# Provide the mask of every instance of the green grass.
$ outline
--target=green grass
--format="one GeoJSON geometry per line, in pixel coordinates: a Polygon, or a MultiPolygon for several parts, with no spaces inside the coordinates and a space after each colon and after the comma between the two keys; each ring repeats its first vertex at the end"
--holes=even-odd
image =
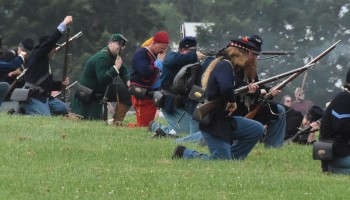
{"type": "MultiPolygon", "coordinates": [[[[73,121],[58,117],[48,117],[10,116],[0,112],[1,125],[0,130],[0,199],[348,199],[350,194],[349,185],[350,177],[338,175],[325,175],[320,172],[320,163],[311,159],[312,146],[287,145],[279,149],[266,149],[260,143],[256,146],[246,160],[242,162],[234,161],[171,160],[172,151],[176,145],[172,139],[150,139],[151,134],[144,128],[118,128],[105,125],[101,122],[91,121],[73,121]]],[[[201,151],[208,152],[207,148],[202,148],[193,143],[184,145],[201,151]]],[[[129,116],[127,121],[136,121],[129,116]]]]}

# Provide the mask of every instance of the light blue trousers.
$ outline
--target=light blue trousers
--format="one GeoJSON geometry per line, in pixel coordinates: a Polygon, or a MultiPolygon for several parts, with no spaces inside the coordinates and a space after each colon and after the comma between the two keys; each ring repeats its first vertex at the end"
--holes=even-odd
{"type": "Polygon", "coordinates": [[[36,99],[32,98],[30,103],[20,103],[20,106],[25,109],[25,114],[32,115],[42,115],[49,116],[52,114],[59,115],[63,115],[68,113],[68,109],[65,103],[60,100],[56,98],[49,100],[49,98],[46,98],[46,102],[44,103],[36,99]]]}
{"type": "Polygon", "coordinates": [[[154,132],[159,128],[161,128],[167,135],[172,129],[176,131],[176,133],[194,133],[199,131],[199,124],[197,121],[193,120],[191,115],[190,115],[182,109],[174,108],[174,112],[173,114],[169,114],[163,109],[161,109],[162,113],[163,113],[164,117],[168,124],[168,126],[164,125],[163,125],[159,122],[152,123],[152,126],[150,127],[152,132],[154,132]],[[182,117],[183,113],[185,115],[182,117]]]}
{"type": "Polygon", "coordinates": [[[284,107],[278,104],[277,103],[278,113],[279,114],[280,114],[276,120],[272,120],[267,123],[266,135],[265,135],[263,140],[266,147],[272,147],[276,148],[277,147],[281,147],[283,144],[285,135],[286,123],[286,119],[285,111],[284,107]]]}
{"type": "Polygon", "coordinates": [[[245,117],[235,116],[235,119],[237,123],[237,128],[233,133],[236,139],[232,145],[223,140],[213,136],[205,132],[201,132],[208,146],[211,155],[207,155],[188,148],[185,149],[183,156],[184,159],[191,159],[198,158],[206,160],[210,160],[221,159],[229,160],[233,159],[238,160],[244,160],[261,137],[264,131],[262,124],[256,121],[244,118],[245,117]]]}

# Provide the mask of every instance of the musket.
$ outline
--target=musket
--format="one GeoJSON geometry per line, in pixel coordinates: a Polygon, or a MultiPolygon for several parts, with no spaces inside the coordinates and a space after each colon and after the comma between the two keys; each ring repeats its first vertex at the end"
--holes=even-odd
{"type": "MultiPolygon", "coordinates": [[[[306,126],[301,128],[299,126],[298,131],[294,136],[293,136],[285,140],[284,143],[287,144],[294,142],[297,137],[302,134],[308,131],[310,131],[312,127],[310,125],[310,124],[306,126]]],[[[321,123],[321,119],[320,119],[315,122],[320,123],[321,123]]]]}
{"type": "MultiPolygon", "coordinates": [[[[69,38],[70,26],[68,26],[66,32],[65,52],[64,59],[64,64],[62,72],[62,83],[67,77],[67,71],[69,63],[68,55],[69,51],[69,38]]],[[[62,94],[62,101],[65,102],[66,94],[65,96],[66,86],[62,84],[61,92],[62,94]]]]}
{"type": "Polygon", "coordinates": [[[294,55],[294,52],[292,51],[261,51],[261,53],[259,54],[264,55],[294,55]]]}
{"type": "MultiPolygon", "coordinates": [[[[198,104],[193,114],[193,119],[200,121],[209,113],[211,112],[211,110],[218,106],[222,104],[222,99],[217,99],[205,103],[203,104],[198,104]]],[[[313,63],[312,65],[308,65],[289,71],[269,78],[259,81],[255,83],[259,86],[261,86],[267,83],[271,82],[276,81],[296,73],[301,72],[314,65],[313,63]]],[[[242,86],[242,87],[235,89],[234,92],[235,95],[238,95],[242,93],[248,92],[249,89],[248,86],[242,86]]],[[[204,90],[198,90],[197,88],[197,91],[192,91],[192,93],[200,93],[202,97],[204,94],[204,90]]],[[[197,100],[191,95],[189,95],[190,99],[197,100]]]]}
{"type": "MultiPolygon", "coordinates": [[[[283,88],[285,86],[290,82],[296,78],[305,71],[311,66],[315,64],[326,55],[333,50],[336,46],[337,45],[342,41],[340,40],[337,41],[337,42],[332,45],[316,57],[304,66],[309,66],[309,67],[299,72],[297,72],[292,75],[287,79],[283,81],[273,88],[276,90],[279,90],[283,88]]],[[[265,99],[269,99],[272,97],[272,93],[270,92],[263,98],[265,99]]]]}
{"type": "MultiPolygon", "coordinates": [[[[77,83],[79,82],[77,81],[74,82],[65,88],[66,90],[67,91],[77,83]]],[[[59,92],[52,96],[55,97],[56,97],[62,93],[60,90],[59,92]]]]}
{"type": "MultiPolygon", "coordinates": [[[[314,65],[315,64],[310,64],[312,65],[306,65],[302,67],[296,69],[283,73],[279,74],[269,78],[256,82],[254,83],[257,84],[259,86],[263,85],[267,83],[273,82],[296,73],[305,71],[305,70],[314,65]]],[[[201,99],[204,94],[204,90],[200,88],[190,92],[189,97],[190,99],[197,100],[198,102],[197,98],[193,97],[192,93],[200,93],[201,95],[200,97],[201,99]]],[[[249,90],[248,85],[244,86],[243,86],[234,90],[234,93],[235,95],[243,93],[248,91],[249,90]]]]}
{"type": "MultiPolygon", "coordinates": [[[[282,88],[297,77],[299,75],[308,69],[312,66],[318,61],[326,55],[335,48],[337,44],[341,42],[341,40],[339,40],[339,41],[335,43],[311,61],[302,67],[289,71],[261,81],[254,83],[259,86],[285,77],[290,76],[289,78],[280,83],[277,86],[273,87],[277,90],[278,90],[282,88]]],[[[200,121],[209,113],[210,113],[212,109],[222,104],[222,101],[216,100],[218,101],[212,100],[214,101],[210,101],[203,104],[198,104],[195,110],[193,115],[193,119],[200,121]]],[[[234,94],[237,95],[248,91],[249,90],[248,86],[244,86],[234,90],[234,94]]],[[[271,98],[273,94],[269,93],[263,98],[266,100],[271,98]]],[[[257,113],[257,112],[261,107],[258,106],[254,109],[259,109],[251,111],[252,112],[257,113]]]]}
{"type": "Polygon", "coordinates": [[[24,75],[27,70],[27,68],[26,68],[20,73],[22,74],[19,74],[16,78],[11,84],[9,87],[9,88],[5,96],[6,97],[12,93],[15,88],[17,83],[24,75]]]}
{"type": "Polygon", "coordinates": [[[102,106],[103,105],[102,118],[105,122],[107,126],[108,124],[108,109],[107,105],[108,101],[108,95],[110,90],[111,84],[110,82],[107,86],[106,90],[103,97],[101,101],[102,106]]]}
{"type": "MultiPolygon", "coordinates": [[[[262,80],[254,83],[258,85],[258,86],[281,79],[296,73],[301,73],[308,69],[309,68],[315,64],[308,64],[304,66],[284,73],[262,80]]],[[[237,89],[235,89],[235,94],[239,94],[245,92],[247,92],[249,90],[248,85],[244,86],[243,86],[237,89]]]]}
{"type": "MultiPolygon", "coordinates": [[[[283,55],[294,55],[294,52],[292,51],[262,51],[261,50],[260,55],[280,56],[283,55]]],[[[219,50],[203,50],[199,49],[200,53],[201,52],[207,56],[215,56],[221,51],[219,50]]]]}
{"type": "MultiPolygon", "coordinates": [[[[83,35],[82,31],[79,32],[75,35],[73,37],[69,38],[68,43],[74,40],[75,39],[76,39],[81,36],[83,35]]],[[[61,44],[57,47],[56,48],[55,50],[58,51],[59,50],[67,44],[67,41],[61,44]]]]}
{"type": "Polygon", "coordinates": [[[268,100],[273,98],[272,93],[272,91],[276,90],[280,90],[290,82],[296,78],[305,71],[311,66],[315,64],[321,59],[335,48],[337,44],[338,44],[342,41],[340,40],[337,41],[337,42],[332,45],[316,57],[304,66],[310,66],[305,69],[299,72],[297,72],[293,74],[283,81],[275,86],[271,90],[271,92],[270,92],[260,99],[263,101],[261,101],[262,103],[258,104],[254,110],[249,113],[245,116],[246,118],[253,119],[260,109],[261,109],[262,105],[260,105],[268,100]],[[255,116],[254,114],[255,112],[255,116]]]}

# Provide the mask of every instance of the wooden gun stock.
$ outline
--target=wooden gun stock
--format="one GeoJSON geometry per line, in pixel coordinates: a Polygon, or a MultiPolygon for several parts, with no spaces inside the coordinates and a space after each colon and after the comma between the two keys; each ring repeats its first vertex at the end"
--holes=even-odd
{"type": "Polygon", "coordinates": [[[245,115],[245,118],[249,119],[253,119],[260,110],[262,108],[262,104],[260,102],[254,109],[245,115]]]}
{"type": "Polygon", "coordinates": [[[203,104],[201,103],[199,103],[196,107],[192,117],[195,120],[200,122],[201,121],[215,108],[222,104],[223,102],[223,100],[221,99],[214,99],[216,100],[209,101],[203,104]]]}
{"type": "Polygon", "coordinates": [[[24,69],[21,73],[22,74],[19,74],[16,78],[11,84],[9,87],[8,91],[6,93],[5,97],[9,99],[13,91],[16,87],[17,84],[24,75],[27,70],[28,69],[24,69]]]}

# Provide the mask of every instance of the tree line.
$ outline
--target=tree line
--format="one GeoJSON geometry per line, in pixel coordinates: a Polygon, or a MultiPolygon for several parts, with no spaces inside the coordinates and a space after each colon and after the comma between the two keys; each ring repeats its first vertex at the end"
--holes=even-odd
{"type": "MultiPolygon", "coordinates": [[[[153,35],[157,30],[165,30],[169,32],[172,41],[175,46],[181,37],[180,26],[183,22],[209,22],[215,24],[210,31],[203,29],[198,29],[198,44],[203,49],[219,49],[225,46],[229,39],[256,34],[264,39],[263,50],[276,50],[293,51],[294,55],[277,57],[258,61],[259,74],[262,79],[303,66],[314,57],[338,40],[342,40],[342,44],[337,47],[332,53],[320,61],[313,69],[309,70],[305,84],[306,97],[322,107],[327,102],[340,90],[339,86],[344,83],[344,77],[349,67],[350,3],[346,0],[298,0],[294,1],[282,0],[254,0],[250,1],[226,0],[96,0],[54,0],[50,1],[38,0],[0,0],[0,34],[3,39],[3,44],[14,48],[22,38],[30,37],[37,41],[40,36],[50,34],[60,22],[63,16],[72,15],[74,19],[71,29],[71,35],[81,31],[83,35],[71,44],[70,50],[72,55],[69,72],[71,80],[79,79],[84,63],[91,55],[106,45],[110,35],[114,33],[122,33],[129,41],[128,46],[124,54],[123,59],[129,66],[133,52],[139,47],[141,43],[153,35]]],[[[53,67],[54,73],[59,80],[63,63],[63,52],[58,52],[53,67]]],[[[301,85],[304,76],[302,75],[285,88],[283,93],[293,94],[294,88],[301,85]]]]}

